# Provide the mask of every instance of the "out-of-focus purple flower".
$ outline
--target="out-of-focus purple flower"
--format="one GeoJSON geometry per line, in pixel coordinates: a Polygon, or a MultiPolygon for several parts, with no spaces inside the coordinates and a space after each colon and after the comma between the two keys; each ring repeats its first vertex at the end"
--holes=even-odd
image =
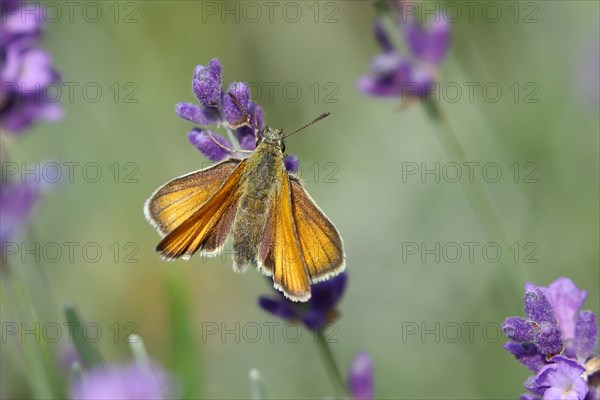
{"type": "MultiPolygon", "coordinates": [[[[208,66],[198,65],[195,69],[192,79],[192,91],[201,104],[183,103],[177,103],[175,110],[177,115],[183,119],[194,123],[200,126],[191,130],[188,135],[190,142],[208,158],[213,161],[220,161],[230,156],[243,157],[248,154],[238,150],[250,151],[255,149],[257,140],[255,136],[255,130],[259,132],[264,128],[263,112],[261,107],[250,100],[250,88],[248,84],[243,82],[233,82],[225,93],[223,89],[222,76],[222,67],[218,59],[212,59],[208,66]],[[207,127],[213,125],[226,129],[231,140],[235,139],[233,144],[222,136],[210,131],[207,127]],[[240,104],[243,110],[234,102],[229,93],[233,94],[240,104]],[[245,111],[250,115],[249,119],[245,111]]],[[[289,172],[296,172],[298,168],[298,162],[296,156],[287,156],[285,164],[289,172]]]]}
{"type": "Polygon", "coordinates": [[[142,365],[132,363],[125,365],[115,365],[98,367],[88,372],[84,373],[71,385],[70,396],[72,400],[129,400],[150,399],[163,400],[177,398],[177,393],[173,378],[156,364],[142,365]]]}
{"type": "Polygon", "coordinates": [[[20,232],[27,224],[39,197],[40,191],[40,186],[34,182],[28,181],[23,182],[12,182],[0,183],[0,254],[7,250],[8,244],[12,238],[20,232]]]}
{"type": "Polygon", "coordinates": [[[349,391],[353,399],[358,400],[370,400],[374,399],[374,390],[373,365],[369,355],[365,352],[359,352],[353,360],[348,373],[348,383],[349,391]]]}
{"type": "Polygon", "coordinates": [[[584,377],[585,368],[574,360],[560,356],[553,357],[552,363],[545,366],[538,372],[534,382],[536,391],[543,392],[543,399],[565,399],[584,400],[588,392],[586,380],[584,377]]]}
{"type": "Polygon", "coordinates": [[[299,166],[299,161],[297,156],[293,155],[288,155],[288,156],[284,158],[284,163],[287,170],[294,173],[298,172],[299,166]]]}
{"type": "Polygon", "coordinates": [[[17,1],[2,1],[0,12],[0,58],[1,62],[0,71],[0,125],[3,130],[12,133],[20,133],[38,120],[56,121],[62,117],[62,109],[58,103],[47,94],[49,85],[59,82],[60,78],[53,66],[51,57],[45,50],[34,47],[35,41],[39,38],[43,21],[40,4],[28,4],[17,1]]]}
{"type": "Polygon", "coordinates": [[[436,85],[439,65],[447,54],[450,44],[451,29],[450,23],[439,15],[435,16],[430,24],[425,25],[416,20],[411,14],[408,18],[399,18],[402,33],[409,49],[408,54],[403,54],[395,47],[384,26],[380,19],[376,20],[374,28],[374,36],[383,53],[374,57],[371,61],[368,73],[357,80],[357,88],[360,92],[377,97],[401,97],[403,101],[409,98],[422,98],[432,91],[436,85]]]}
{"type": "Polygon", "coordinates": [[[450,22],[439,14],[434,17],[429,25],[425,26],[419,22],[413,14],[410,14],[402,25],[404,32],[407,44],[413,55],[419,59],[432,64],[439,64],[445,57],[450,45],[451,27],[450,22]]]}
{"type": "Polygon", "coordinates": [[[0,26],[0,46],[21,37],[26,37],[35,39],[40,32],[43,24],[43,17],[42,8],[36,5],[28,5],[26,9],[22,0],[3,0],[0,4],[0,15],[2,18],[0,26]]]}
{"type": "Polygon", "coordinates": [[[558,279],[547,287],[539,287],[529,283],[525,284],[524,308],[527,319],[516,317],[507,318],[503,325],[503,331],[512,340],[503,346],[520,361],[535,373],[526,380],[525,387],[533,393],[547,399],[565,399],[592,400],[597,392],[595,375],[600,371],[600,359],[592,354],[597,342],[598,331],[595,314],[590,311],[579,311],[586,297],[586,291],[580,291],[570,279],[563,277],[558,279]]]}
{"type": "Polygon", "coordinates": [[[259,305],[268,312],[280,318],[292,321],[301,321],[311,330],[315,331],[324,328],[328,323],[332,322],[337,318],[338,314],[336,307],[345,290],[347,278],[347,274],[343,272],[342,273],[325,281],[314,284],[311,288],[311,297],[309,301],[305,303],[292,302],[279,292],[276,298],[260,296],[259,301],[259,305]]]}

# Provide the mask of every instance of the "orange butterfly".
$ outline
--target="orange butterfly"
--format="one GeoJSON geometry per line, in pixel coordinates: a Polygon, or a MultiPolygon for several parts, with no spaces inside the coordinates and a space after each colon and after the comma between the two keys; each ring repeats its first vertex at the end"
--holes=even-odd
{"type": "MultiPolygon", "coordinates": [[[[283,292],[285,296],[294,301],[307,301],[310,297],[310,285],[336,275],[344,270],[345,260],[342,240],[337,230],[304,189],[299,178],[288,173],[283,162],[285,146],[282,140],[330,114],[325,113],[303,127],[287,135],[282,130],[266,127],[259,132],[255,127],[257,146],[247,159],[231,158],[205,169],[174,179],[158,189],[145,203],[145,216],[163,237],[156,249],[167,261],[179,258],[187,259],[196,252],[206,255],[216,255],[221,251],[228,235],[233,232],[234,271],[242,272],[251,264],[267,276],[272,276],[275,288],[283,292]]],[[[235,103],[245,111],[234,96],[230,94],[235,103]]],[[[245,112],[248,123],[251,117],[245,112]]]]}

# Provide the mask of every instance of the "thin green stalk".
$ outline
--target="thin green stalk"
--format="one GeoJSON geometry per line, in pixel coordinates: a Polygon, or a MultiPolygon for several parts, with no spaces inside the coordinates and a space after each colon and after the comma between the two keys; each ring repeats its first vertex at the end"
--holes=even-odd
{"type": "Polygon", "coordinates": [[[322,358],[323,362],[332,382],[333,385],[338,395],[348,396],[347,386],[340,372],[340,370],[334,357],[329,343],[322,330],[318,330],[316,333],[316,343],[322,358]]]}

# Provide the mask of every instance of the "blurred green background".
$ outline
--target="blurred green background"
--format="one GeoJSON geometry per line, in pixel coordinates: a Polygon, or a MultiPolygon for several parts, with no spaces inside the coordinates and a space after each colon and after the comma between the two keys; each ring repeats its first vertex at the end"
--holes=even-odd
{"type": "MultiPolygon", "coordinates": [[[[490,200],[506,234],[501,262],[487,262],[478,250],[472,263],[464,253],[457,263],[402,252],[408,242],[427,245],[491,241],[479,223],[461,184],[415,175],[401,179],[409,162],[434,167],[435,163],[462,162],[448,153],[440,138],[449,132],[438,129],[418,102],[402,109],[399,100],[372,99],[357,92],[354,84],[378,50],[370,29],[376,13],[370,1],[294,2],[303,15],[295,24],[284,19],[285,2],[278,3],[270,23],[266,5],[257,1],[263,15],[254,23],[254,10],[239,13],[240,21],[206,13],[209,7],[244,7],[242,2],[142,1],[134,2],[97,2],[103,14],[97,23],[86,22],[79,6],[70,22],[67,15],[46,26],[45,41],[65,81],[78,83],[72,99],[63,89],[64,120],[57,124],[38,124],[33,132],[8,142],[12,161],[32,163],[43,160],[100,164],[103,177],[96,183],[88,183],[77,167],[73,179],[45,196],[23,241],[97,243],[104,253],[97,263],[86,262],[78,250],[72,263],[65,255],[56,263],[12,258],[11,264],[45,276],[53,294],[44,299],[48,310],[38,320],[63,322],[59,307],[68,300],[76,303],[88,321],[96,321],[104,331],[98,343],[107,360],[124,362],[131,357],[123,325],[133,321],[153,357],[173,370],[172,345],[183,340],[173,335],[169,287],[183,298],[193,325],[198,386],[205,398],[249,398],[248,370],[259,369],[273,398],[322,398],[334,393],[309,331],[293,344],[283,339],[281,322],[271,343],[265,322],[278,321],[258,308],[257,296],[273,292],[260,273],[235,274],[229,257],[163,263],[154,251],[159,236],[143,218],[142,205],[150,193],[169,179],[200,168],[208,161],[187,141],[186,132],[194,126],[178,118],[173,110],[177,102],[195,102],[189,85],[194,67],[217,56],[224,67],[224,82],[248,81],[263,88],[260,99],[268,125],[293,130],[322,112],[331,111],[333,116],[286,141],[288,152],[299,156],[307,189],[339,229],[345,242],[349,280],[332,346],[339,363],[345,370],[357,351],[366,350],[374,360],[377,398],[462,399],[511,399],[521,394],[528,371],[503,350],[499,326],[507,315],[522,315],[522,285],[526,280],[545,286],[564,274],[589,293],[585,307],[599,313],[599,152],[598,71],[599,3],[590,1],[498,2],[503,14],[495,24],[482,17],[483,1],[470,22],[465,13],[454,25],[452,51],[440,70],[442,85],[454,82],[464,90],[458,102],[443,97],[439,103],[472,162],[499,164],[504,175],[497,184],[484,181],[478,168],[474,178],[490,200]],[[254,343],[232,334],[205,336],[207,323],[230,329],[258,322],[263,336],[254,343]],[[535,163],[537,183],[514,182],[511,167],[518,162],[523,175],[525,163],[535,163]],[[480,88],[493,81],[504,90],[499,102],[485,101],[480,88]],[[82,87],[96,82],[103,91],[97,103],[85,99],[82,87]],[[408,326],[437,330],[439,334],[406,336],[408,326]],[[526,83],[537,85],[536,103],[525,103],[526,83]],[[524,263],[528,242],[537,246],[536,263],[524,263]],[[468,99],[465,82],[479,82],[473,102],[468,99]],[[302,88],[302,95],[295,102],[293,89],[283,93],[286,84],[302,88]],[[521,250],[516,263],[509,245],[516,242],[521,250]],[[516,81],[521,91],[516,102],[511,87],[516,81]],[[279,84],[269,99],[268,82],[279,84]],[[524,23],[531,11],[538,22],[524,23]],[[115,323],[119,325],[118,340],[113,337],[115,323]],[[513,6],[521,10],[516,23],[513,6]],[[474,324],[472,339],[466,324],[474,324]],[[457,341],[455,326],[463,327],[457,341]],[[114,242],[121,251],[115,259],[114,242]],[[131,252],[133,263],[124,262],[131,252]]],[[[28,367],[17,344],[2,340],[2,398],[27,397],[28,367]]],[[[427,2],[431,9],[444,3],[427,2]]],[[[4,306],[3,316],[15,311],[4,306]]],[[[45,293],[31,289],[32,297],[45,293]]]]}

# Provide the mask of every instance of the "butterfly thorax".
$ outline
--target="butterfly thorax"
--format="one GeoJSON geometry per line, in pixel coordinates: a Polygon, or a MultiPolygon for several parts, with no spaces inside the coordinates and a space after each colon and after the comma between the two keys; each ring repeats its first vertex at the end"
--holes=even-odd
{"type": "Polygon", "coordinates": [[[248,159],[244,171],[245,183],[234,222],[233,241],[236,268],[242,269],[249,265],[255,265],[257,261],[257,256],[274,194],[277,187],[277,171],[285,168],[281,148],[276,141],[281,139],[272,138],[267,136],[258,146],[248,159]]]}

